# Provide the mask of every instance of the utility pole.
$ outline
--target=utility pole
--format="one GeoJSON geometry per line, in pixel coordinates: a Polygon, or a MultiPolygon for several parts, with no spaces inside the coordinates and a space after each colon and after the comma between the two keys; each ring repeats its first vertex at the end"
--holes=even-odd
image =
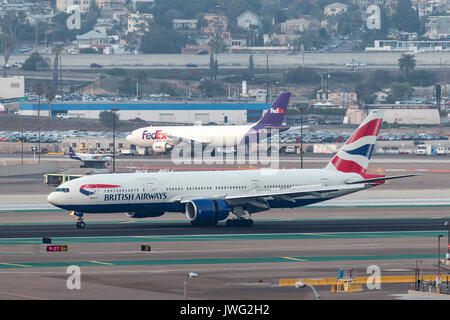
{"type": "Polygon", "coordinates": [[[300,104],[300,116],[301,126],[300,130],[301,134],[300,148],[301,162],[301,169],[303,169],[303,106],[304,105],[300,104]]]}
{"type": "Polygon", "coordinates": [[[267,51],[266,56],[266,104],[270,103],[269,102],[269,84],[268,75],[269,65],[268,60],[269,54],[267,51]]]}
{"type": "Polygon", "coordinates": [[[115,173],[115,153],[116,155],[115,148],[115,138],[116,120],[116,111],[119,111],[119,108],[115,107],[114,106],[111,110],[113,117],[113,173],[115,173]]]}

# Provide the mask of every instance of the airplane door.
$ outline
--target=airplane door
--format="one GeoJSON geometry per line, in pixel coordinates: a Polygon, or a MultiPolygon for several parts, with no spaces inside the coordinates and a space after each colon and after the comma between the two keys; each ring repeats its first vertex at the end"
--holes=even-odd
{"type": "Polygon", "coordinates": [[[261,181],[257,180],[252,180],[251,183],[251,190],[260,191],[261,187],[261,181]]]}
{"type": "Polygon", "coordinates": [[[146,192],[148,193],[152,193],[157,191],[157,187],[156,183],[147,183],[146,186],[146,192]]]}

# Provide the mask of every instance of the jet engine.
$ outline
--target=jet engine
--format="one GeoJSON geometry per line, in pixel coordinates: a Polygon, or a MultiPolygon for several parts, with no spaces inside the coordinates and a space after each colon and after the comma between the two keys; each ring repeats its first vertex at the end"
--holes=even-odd
{"type": "Polygon", "coordinates": [[[223,220],[227,218],[231,209],[228,205],[226,201],[222,200],[198,199],[196,200],[192,200],[186,203],[186,210],[185,212],[188,219],[194,225],[215,225],[218,221],[223,220]]]}
{"type": "Polygon", "coordinates": [[[127,212],[126,215],[131,218],[139,219],[153,217],[157,217],[162,216],[165,212],[158,211],[150,212],[144,212],[141,211],[137,212],[127,212]]]}
{"type": "Polygon", "coordinates": [[[153,152],[158,153],[162,153],[170,151],[173,149],[173,145],[170,144],[165,142],[155,142],[152,146],[152,148],[153,152]]]}

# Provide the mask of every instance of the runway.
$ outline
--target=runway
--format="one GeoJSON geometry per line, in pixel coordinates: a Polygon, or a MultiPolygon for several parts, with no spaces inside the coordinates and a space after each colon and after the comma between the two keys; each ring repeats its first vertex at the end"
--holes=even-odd
{"type": "Polygon", "coordinates": [[[52,237],[100,237],[137,236],[196,235],[224,235],[247,234],[285,234],[308,233],[366,232],[443,231],[447,228],[444,224],[447,219],[351,219],[327,220],[315,220],[289,219],[289,221],[256,221],[255,227],[228,227],[222,222],[215,226],[193,226],[188,222],[126,222],[104,223],[89,223],[85,229],[77,229],[74,224],[56,224],[6,225],[0,226],[0,238],[29,238],[52,237]]]}

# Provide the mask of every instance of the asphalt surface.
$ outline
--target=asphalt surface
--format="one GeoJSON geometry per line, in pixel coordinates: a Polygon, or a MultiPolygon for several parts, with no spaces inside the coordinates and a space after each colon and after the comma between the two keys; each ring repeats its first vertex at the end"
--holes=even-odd
{"type": "Polygon", "coordinates": [[[345,220],[283,221],[256,221],[254,227],[228,227],[221,223],[216,226],[192,226],[188,222],[158,223],[97,223],[87,224],[86,229],[76,229],[75,224],[54,224],[12,225],[0,226],[0,238],[28,238],[51,237],[88,237],[111,236],[137,236],[190,235],[205,235],[214,234],[218,235],[237,234],[273,234],[306,233],[345,232],[366,232],[419,231],[443,231],[448,230],[444,224],[446,219],[350,219],[345,220]]]}

